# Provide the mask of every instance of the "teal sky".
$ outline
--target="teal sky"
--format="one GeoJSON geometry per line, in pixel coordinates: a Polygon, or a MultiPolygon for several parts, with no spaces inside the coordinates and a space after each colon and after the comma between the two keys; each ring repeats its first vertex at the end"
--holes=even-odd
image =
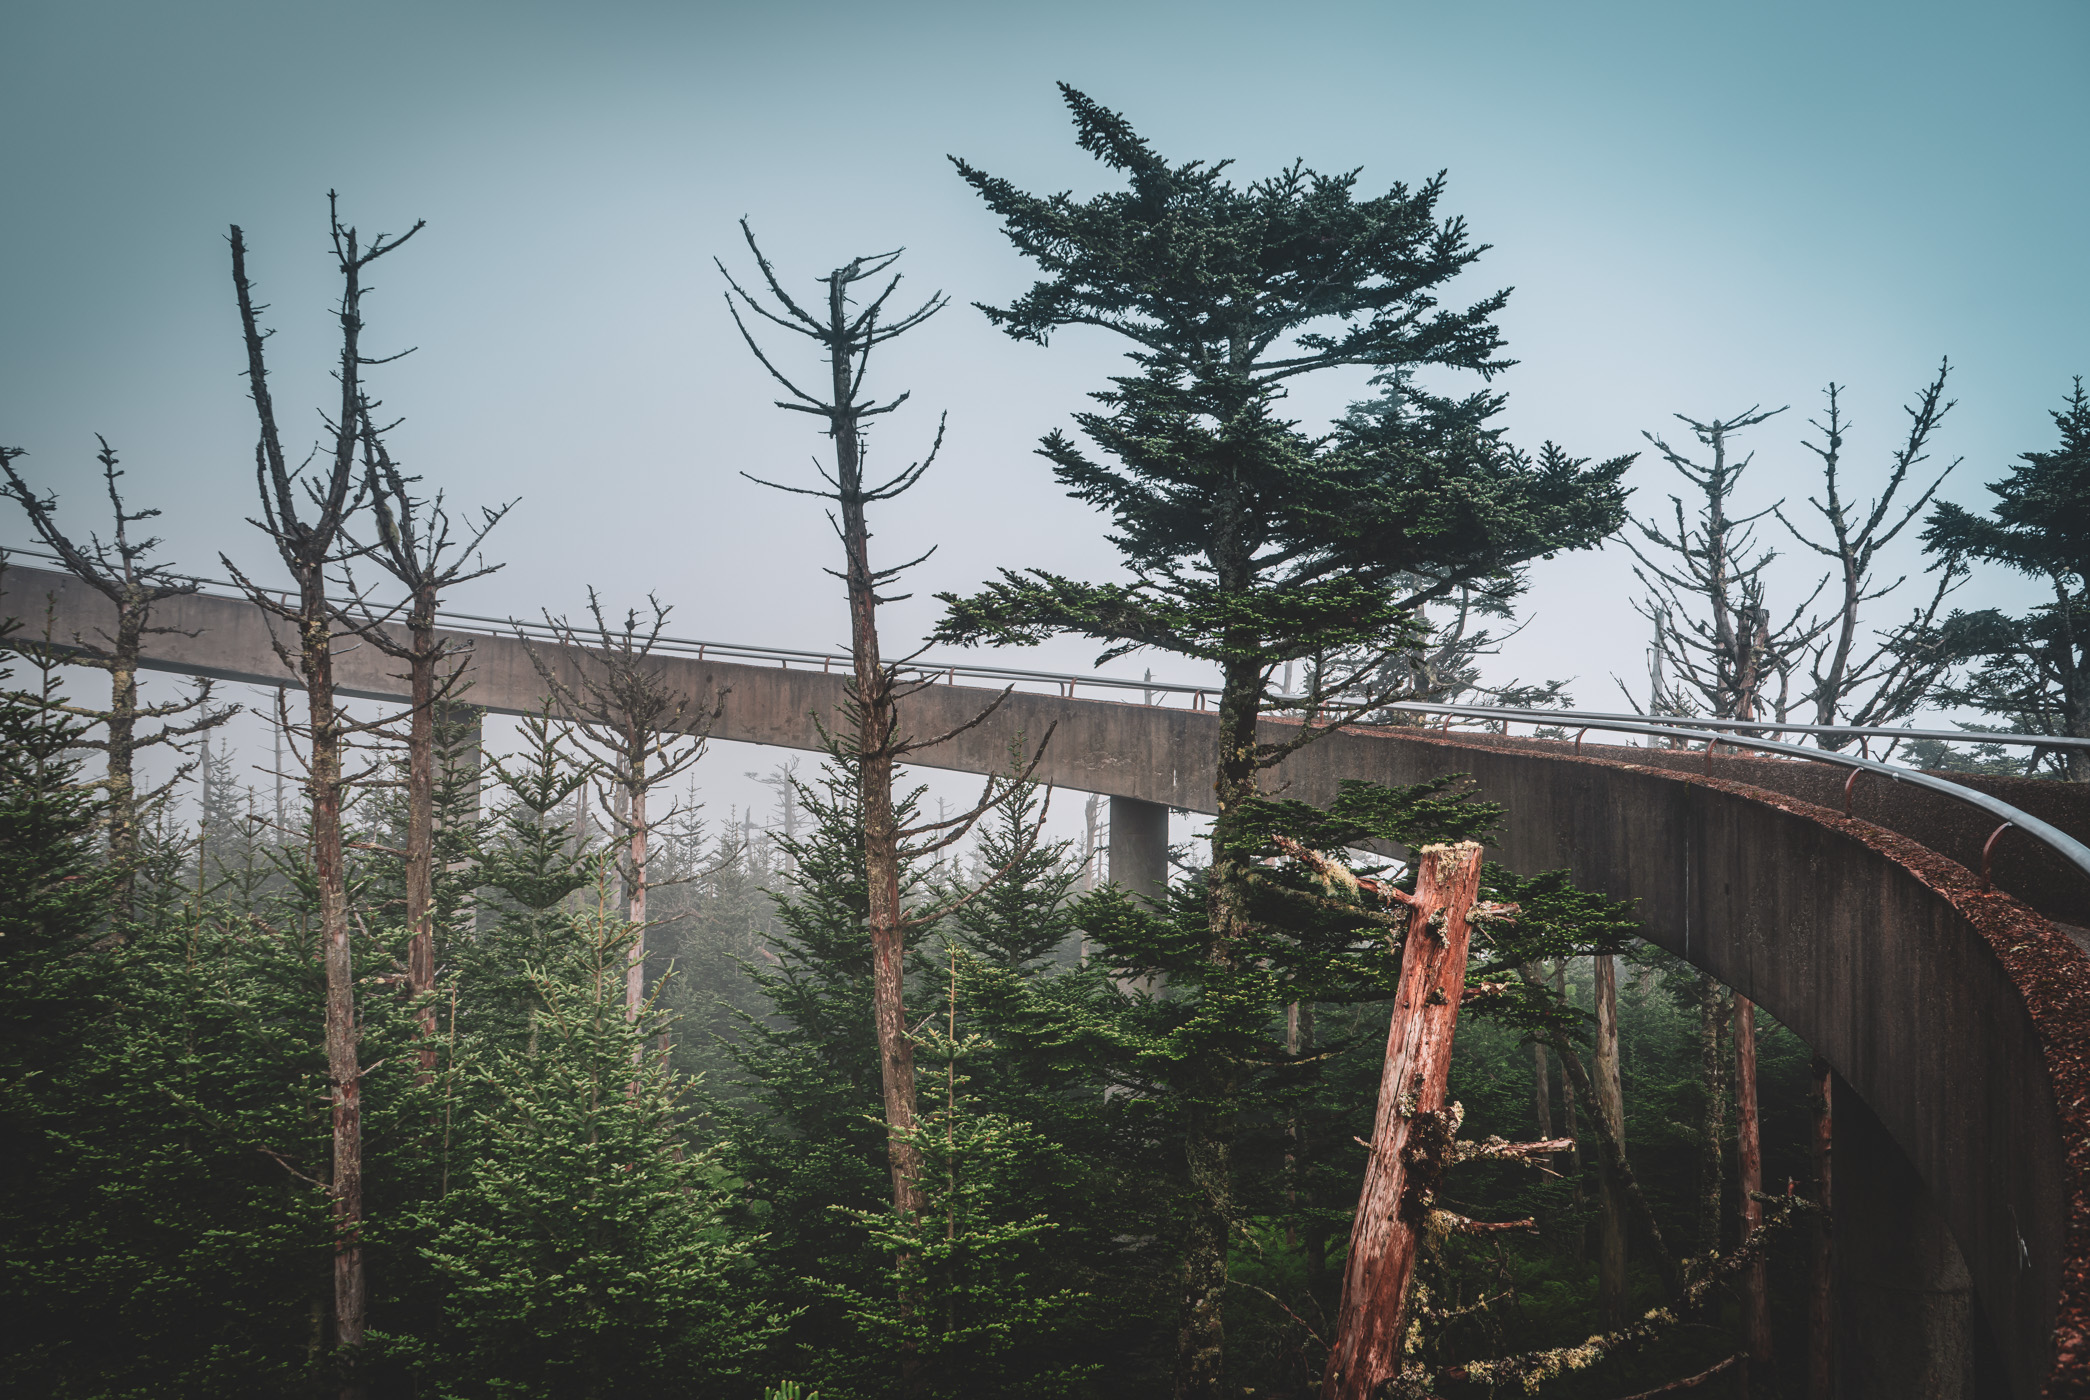
{"type": "MultiPolygon", "coordinates": [[[[592,582],[618,603],[658,590],[683,634],[825,648],[844,637],[830,538],[812,503],[758,490],[736,472],[801,473],[819,442],[802,416],[780,413],[722,313],[714,254],[744,268],[733,220],[749,214],[787,275],[808,279],[852,254],[906,244],[909,286],[950,291],[955,306],[888,356],[881,382],[915,395],[874,444],[889,460],[915,454],[941,408],[951,413],[945,464],[877,541],[886,559],[942,544],[915,589],[967,588],[1002,563],[1097,575],[1113,567],[1094,517],[1059,497],[1030,447],[1110,371],[1117,347],[1076,334],[1043,351],[1002,340],[966,302],[1008,296],[1026,272],[943,159],[953,152],[1035,189],[1097,188],[1100,171],[1074,148],[1052,84],[1062,78],[1126,113],[1170,157],[1233,157],[1251,178],[1298,156],[1323,169],[1362,167],[1367,189],[1450,171],[1446,206],[1492,246],[1462,294],[1517,288],[1502,324],[1520,365],[1504,378],[1515,434],[1597,457],[1636,449],[1641,430],[1763,403],[1794,410],[1758,431],[1750,503],[1806,494],[1812,459],[1798,445],[1829,379],[1848,385],[1853,469],[1883,465],[1905,401],[1945,354],[1957,367],[1941,458],[1967,458],[1948,494],[1973,503],[2015,452],[2051,443],[2046,412],[2089,365],[2090,4],[1521,4],[966,4],[116,4],[19,0],[0,11],[0,433],[82,529],[94,523],[93,432],[122,450],[136,501],[162,505],[172,558],[213,574],[217,552],[263,561],[250,513],[252,440],[223,233],[242,223],[272,316],[279,404],[315,433],[328,351],[324,192],[334,186],[363,230],[429,227],[376,278],[369,343],[419,352],[379,374],[403,458],[462,503],[522,498],[493,548],[511,567],[458,601],[480,611],[572,610],[592,582]]],[[[1638,674],[1643,643],[1622,550],[1540,566],[1529,628],[1500,672],[1573,677],[1583,704],[1615,703],[1608,673],[1638,674]]],[[[1349,380],[1302,390],[1300,414],[1325,417],[1360,387],[1349,380]]],[[[892,611],[893,640],[918,636],[932,610],[919,600],[892,611]]],[[[1662,470],[1642,460],[1640,510],[1660,506],[1662,470]]],[[[2022,584],[1982,580],[1969,600],[2021,598],[2022,584]]],[[[1088,650],[1068,643],[1040,659],[1079,666],[1088,650]]]]}

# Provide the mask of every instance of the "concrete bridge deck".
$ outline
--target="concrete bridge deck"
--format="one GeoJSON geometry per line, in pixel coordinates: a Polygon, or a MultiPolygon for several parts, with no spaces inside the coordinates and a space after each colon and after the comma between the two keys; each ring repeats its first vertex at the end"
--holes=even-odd
{"type": "MultiPolygon", "coordinates": [[[[2090,956],[2053,919],[2090,924],[2090,889],[2030,842],[2003,839],[1990,892],[1971,871],[1990,826],[1947,799],[1861,777],[1843,816],[1843,774],[1803,762],[1679,753],[1401,729],[1341,733],[1301,751],[1277,773],[1289,796],[1323,802],[1346,777],[1401,785],[1464,772],[1510,814],[1495,858],[1520,871],[1567,868],[1583,886],[1639,902],[1650,938],[1756,1001],[1823,1055],[1862,1104],[1838,1103],[1839,1268],[1845,1396],[2090,1396],[2090,956]]],[[[1113,797],[1113,873],[1137,889],[1155,880],[1168,807],[1209,811],[1213,715],[1188,710],[1015,692],[990,721],[920,759],[921,765],[981,774],[1006,768],[1010,742],[1058,727],[1039,774],[1044,782],[1113,797]]],[[[723,695],[714,737],[800,749],[818,748],[813,715],[833,716],[842,698],[842,675],[673,655],[657,662],[664,677],[694,696],[723,695]]],[[[271,686],[291,684],[258,608],[201,594],[164,604],[155,620],[182,630],[152,639],[152,668],[271,686]]],[[[110,605],[70,576],[11,564],[0,578],[0,609],[63,642],[106,624],[110,605]]],[[[470,702],[504,714],[536,711],[543,687],[524,642],[508,637],[456,634],[472,645],[470,702]]],[[[2081,837],[2090,830],[2090,788],[1989,780],[1980,785],[2081,837]]],[[[995,691],[935,684],[912,698],[904,715],[912,732],[938,734],[974,716],[995,691]]],[[[399,664],[365,645],[338,658],[343,693],[387,701],[404,697],[399,664]]],[[[579,660],[539,644],[539,654],[569,668],[579,660]]]]}

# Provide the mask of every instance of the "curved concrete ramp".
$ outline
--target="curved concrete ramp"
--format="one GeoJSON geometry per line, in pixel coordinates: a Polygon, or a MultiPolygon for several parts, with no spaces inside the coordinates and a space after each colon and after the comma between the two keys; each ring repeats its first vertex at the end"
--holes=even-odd
{"type": "MultiPolygon", "coordinates": [[[[1401,730],[1342,733],[1301,751],[1277,775],[1292,797],[1325,801],[1344,777],[1403,784],[1464,772],[1511,814],[1496,857],[1522,871],[1567,867],[1584,886],[1638,901],[1654,939],[1752,998],[1821,1053],[1878,1117],[1939,1203],[1970,1274],[2011,1395],[2090,1396],[2090,1277],[2090,958],[2041,914],[2007,892],[1984,893],[1963,863],[1983,833],[1947,802],[1902,800],[1879,783],[1852,794],[1856,817],[1841,816],[1841,777],[1807,764],[1720,757],[1708,777],[1701,756],[1401,730]]],[[[1199,811],[1211,807],[1211,715],[1047,694],[1013,693],[990,720],[921,760],[928,766],[983,773],[1006,767],[1010,742],[1055,732],[1040,776],[1060,786],[1199,811]]],[[[832,716],[842,697],[840,675],[672,656],[661,671],[693,695],[726,692],[716,737],[797,748],[818,747],[812,715],[832,716]]],[[[197,596],[168,605],[158,620],[198,634],[155,639],[154,667],[278,686],[288,680],[257,610],[238,601],[197,596]]],[[[106,618],[108,604],[68,576],[10,566],[0,613],[42,621],[60,645],[106,618]]],[[[470,702],[510,714],[537,709],[541,687],[524,645],[511,638],[475,637],[470,702]]],[[[1998,860],[1997,882],[2066,915],[2090,906],[2090,895],[2029,855],[1998,860]]],[[[906,722],[918,734],[940,733],[972,718],[996,693],[968,686],[930,685],[910,700],[906,722]]],[[[351,694],[398,699],[397,665],[367,647],[342,656],[341,685],[351,694]]],[[[2089,793],[2042,784],[2047,818],[2080,834],[2090,827],[2089,793]]]]}

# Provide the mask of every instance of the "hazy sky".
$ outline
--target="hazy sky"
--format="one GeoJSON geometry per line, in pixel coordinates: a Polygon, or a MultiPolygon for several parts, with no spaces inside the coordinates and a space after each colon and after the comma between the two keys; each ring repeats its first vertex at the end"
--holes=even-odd
{"type": "MultiPolygon", "coordinates": [[[[944,158],[954,152],[1033,189],[1098,189],[1104,172],[1074,147],[1053,83],[1065,79],[1125,113],[1170,157],[1232,157],[1250,178],[1298,157],[1321,169],[1360,167],[1367,191],[1449,169],[1446,205],[1493,248],[1453,295],[1516,287],[1502,326],[1519,366],[1503,378],[1515,436],[1599,457],[1636,449],[1642,430],[1761,403],[1794,409],[1758,432],[1751,502],[1805,495],[1813,461],[1799,444],[1828,380],[1848,385],[1853,469],[1878,469],[1900,429],[1899,407],[1946,354],[1958,403],[1937,449],[1967,459],[1948,494],[1973,504],[2014,453],[2052,443],[2047,413],[2090,362],[2084,239],[2090,227],[2090,4],[1986,4],[790,4],[111,4],[20,0],[1,8],[0,441],[30,449],[23,469],[59,491],[75,525],[94,523],[92,433],[121,449],[136,500],[162,505],[172,558],[214,574],[216,552],[266,562],[250,526],[252,434],[223,235],[241,223],[272,324],[277,395],[287,423],[316,432],[329,348],[325,191],[366,231],[429,227],[375,277],[367,343],[417,354],[378,373],[402,458],[462,504],[521,497],[492,548],[510,567],[458,600],[473,611],[572,610],[592,583],[618,604],[658,591],[683,635],[825,649],[845,637],[839,586],[817,570],[835,551],[814,503],[751,487],[736,474],[801,475],[821,442],[803,415],[781,413],[723,313],[714,255],[746,268],[733,220],[749,215],[784,273],[803,283],[853,254],[905,244],[908,287],[950,292],[955,305],[886,356],[877,384],[915,397],[873,440],[884,460],[912,457],[948,408],[945,463],[877,538],[888,561],[940,543],[915,592],[967,588],[1004,563],[1101,575],[1115,559],[1088,510],[1059,497],[1032,446],[1110,372],[1118,346],[1073,333],[1046,351],[1006,340],[966,303],[1010,296],[1028,273],[944,158]]],[[[1526,630],[1499,673],[1574,677],[1583,704],[1615,704],[1609,673],[1638,674],[1644,642],[1622,549],[1540,565],[1526,630]]],[[[1355,379],[1302,391],[1300,413],[1325,417],[1360,387],[1355,379]]],[[[893,641],[917,638],[934,611],[922,600],[890,610],[893,641]]],[[[1634,473],[1641,512],[1661,506],[1664,469],[1645,457],[1634,473]]],[[[1078,667],[1091,649],[1068,642],[1040,659],[1078,667]]],[[[2024,596],[2021,585],[1983,580],[1980,601],[2024,596]]],[[[23,521],[4,518],[0,544],[27,542],[23,521]]]]}

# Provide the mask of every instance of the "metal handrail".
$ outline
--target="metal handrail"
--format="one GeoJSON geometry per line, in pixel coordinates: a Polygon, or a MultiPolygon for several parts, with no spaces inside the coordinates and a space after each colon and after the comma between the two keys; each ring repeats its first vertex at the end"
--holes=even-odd
{"type": "MultiPolygon", "coordinates": [[[[1926,739],[1975,744],[1988,743],[2065,749],[2090,747],[2090,738],[1870,726],[1810,725],[1764,721],[1677,717],[1675,722],[1699,728],[1827,735],[1852,738],[1926,739]]],[[[1092,673],[1067,673],[959,662],[909,658],[894,662],[913,674],[1055,684],[1063,689],[1079,685],[1156,694],[1188,695],[1201,700],[1220,694],[1220,687],[1144,678],[1138,680],[1092,673]]],[[[849,653],[790,649],[749,644],[664,636],[655,645],[668,652],[698,656],[823,664],[853,661],[849,653]]],[[[436,619],[451,630],[479,635],[558,639],[561,630],[543,622],[441,610],[436,619]]],[[[1670,717],[1597,712],[1547,710],[1542,724],[1572,717],[1594,728],[1615,721],[1666,722],[1670,717]]],[[[1511,712],[1495,706],[1424,706],[1417,702],[1398,702],[1385,707],[1501,719],[1511,712]]],[[[246,591],[227,581],[170,572],[171,577],[224,591],[221,596],[243,600],[246,591]]],[[[60,557],[38,549],[3,546],[0,555],[17,554],[65,566],[60,557]]],[[[1309,697],[1278,697],[1278,704],[1288,709],[1306,709],[1309,697]]],[[[262,590],[288,597],[285,589],[262,590]]],[[[372,606],[379,615],[393,609],[372,606]]]]}
{"type": "MultiPolygon", "coordinates": [[[[2061,748],[2090,748],[2090,738],[2064,736],[1901,728],[1881,726],[1810,725],[1761,720],[1715,719],[1692,716],[1665,716],[1599,712],[1546,710],[1535,713],[1569,716],[1592,727],[1602,727],[1596,721],[1637,721],[1672,722],[1702,729],[1746,730],[1758,733],[1793,733],[1902,739],[1933,739],[1969,743],[1998,743],[2061,748]]],[[[1483,706],[1428,706],[1429,711],[1476,711],[1497,719],[1505,713],[1497,707],[1483,706]]],[[[1404,702],[1391,704],[1387,708],[1416,708],[1404,702]]]]}
{"type": "MultiPolygon", "coordinates": [[[[902,658],[885,664],[900,666],[905,672],[924,677],[939,676],[1050,683],[1062,688],[1082,686],[1190,696],[1198,699],[1219,694],[1219,687],[1145,678],[1134,679],[1086,673],[1058,673],[962,662],[902,658]]],[[[656,650],[697,657],[813,664],[853,663],[850,653],[790,649],[702,639],[663,636],[655,640],[656,650]]],[[[435,619],[448,630],[478,635],[560,640],[562,629],[546,623],[441,609],[435,619]]],[[[166,576],[220,591],[205,595],[244,601],[247,591],[228,581],[169,571],[166,576]]],[[[65,560],[42,550],[0,545],[0,556],[19,555],[55,564],[64,570],[65,560]]],[[[400,605],[369,605],[369,612],[381,618],[396,610],[400,605]]],[[[266,587],[259,591],[288,598],[288,590],[266,587]]],[[[586,627],[568,629],[577,638],[586,636],[586,627]]]]}
{"type": "Polygon", "coordinates": [[[1689,722],[1646,716],[1615,716],[1574,711],[1518,709],[1489,706],[1434,705],[1400,701],[1385,708],[1412,713],[1450,715],[1698,740],[1708,745],[1707,760],[1709,765],[1711,744],[1753,749],[1875,773],[1893,781],[1937,792],[1987,812],[2002,823],[1983,846],[1983,889],[1990,887],[1989,866],[1995,839],[2013,826],[2047,845],[2085,876],[2090,878],[2090,846],[2047,822],[1987,794],[1928,773],[1822,749],[1694,727],[1689,722]]]}

